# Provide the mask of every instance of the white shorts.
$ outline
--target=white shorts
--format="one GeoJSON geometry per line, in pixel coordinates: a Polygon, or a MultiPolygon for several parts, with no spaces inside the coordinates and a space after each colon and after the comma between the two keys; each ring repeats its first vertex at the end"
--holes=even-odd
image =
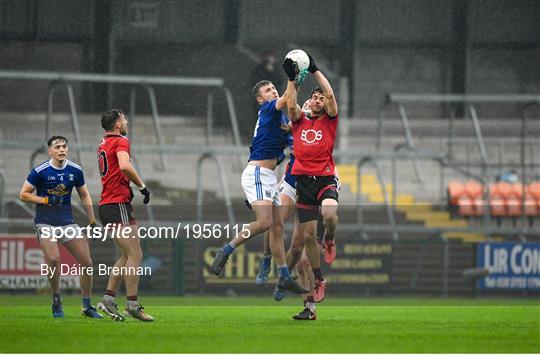
{"type": "Polygon", "coordinates": [[[297,197],[296,194],[296,188],[290,185],[285,179],[285,174],[281,180],[279,187],[279,192],[280,194],[284,194],[291,198],[292,201],[296,202],[297,197]]]}
{"type": "Polygon", "coordinates": [[[77,238],[81,238],[82,234],[80,226],[76,224],[71,224],[63,226],[54,226],[42,223],[39,223],[34,226],[34,230],[38,239],[38,240],[45,239],[49,239],[52,241],[56,241],[62,244],[77,238]]]}
{"type": "Polygon", "coordinates": [[[256,201],[265,200],[272,201],[275,206],[280,206],[279,191],[276,178],[274,172],[270,169],[253,165],[249,165],[243,170],[241,181],[242,187],[249,204],[251,204],[256,201]]]}

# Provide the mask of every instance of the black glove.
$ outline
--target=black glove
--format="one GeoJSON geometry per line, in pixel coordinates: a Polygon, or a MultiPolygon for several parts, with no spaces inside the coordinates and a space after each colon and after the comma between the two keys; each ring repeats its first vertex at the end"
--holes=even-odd
{"type": "Polygon", "coordinates": [[[308,54],[309,60],[309,65],[308,70],[310,73],[314,73],[319,70],[315,63],[315,62],[312,56],[308,54]]]}
{"type": "Polygon", "coordinates": [[[63,201],[63,198],[60,196],[52,195],[48,195],[50,196],[46,196],[47,201],[44,203],[50,206],[57,205],[61,205],[63,201]]]}
{"type": "Polygon", "coordinates": [[[296,63],[293,62],[290,58],[286,58],[283,63],[282,66],[287,76],[289,81],[294,81],[296,77],[298,70],[296,63]]]}
{"type": "Polygon", "coordinates": [[[148,204],[150,200],[150,191],[146,188],[148,187],[144,187],[144,188],[139,190],[144,197],[143,202],[144,204],[148,204]]]}

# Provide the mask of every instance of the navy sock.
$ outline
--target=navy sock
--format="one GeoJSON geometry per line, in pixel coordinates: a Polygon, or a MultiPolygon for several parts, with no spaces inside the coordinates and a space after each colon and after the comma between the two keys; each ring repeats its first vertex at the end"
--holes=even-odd
{"type": "Polygon", "coordinates": [[[91,298],[89,297],[82,297],[82,304],[84,308],[87,308],[91,306],[91,298]]]}
{"type": "Polygon", "coordinates": [[[235,249],[236,248],[229,243],[227,244],[223,247],[224,254],[225,253],[227,256],[230,255],[235,249]]]}
{"type": "Polygon", "coordinates": [[[282,264],[284,265],[278,265],[277,267],[280,279],[286,279],[290,277],[289,269],[288,268],[286,264],[282,264]]]}
{"type": "Polygon", "coordinates": [[[264,255],[262,261],[263,261],[263,265],[267,267],[270,267],[271,263],[272,256],[270,255],[264,255]]]}

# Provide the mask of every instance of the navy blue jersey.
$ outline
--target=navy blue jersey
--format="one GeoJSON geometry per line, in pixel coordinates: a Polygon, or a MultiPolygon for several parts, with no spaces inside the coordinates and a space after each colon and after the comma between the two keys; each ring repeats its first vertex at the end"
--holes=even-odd
{"type": "Polygon", "coordinates": [[[71,205],[71,195],[73,187],[80,187],[85,184],[84,175],[81,167],[73,162],[66,160],[62,168],[54,167],[49,160],[31,170],[27,178],[27,182],[36,188],[37,196],[43,197],[48,196],[50,201],[54,195],[59,201],[58,205],[49,206],[40,204],[36,206],[35,224],[42,223],[54,226],[62,226],[74,223],[71,205]]]}
{"type": "Polygon", "coordinates": [[[290,158],[285,171],[285,178],[284,180],[291,186],[295,188],[296,188],[296,176],[292,175],[292,169],[294,162],[295,158],[291,148],[290,158]]]}
{"type": "Polygon", "coordinates": [[[276,103],[277,99],[265,102],[260,107],[258,113],[258,118],[254,132],[250,149],[249,161],[254,160],[279,159],[287,143],[286,136],[281,126],[281,125],[284,120],[288,120],[282,112],[276,109],[276,103]]]}

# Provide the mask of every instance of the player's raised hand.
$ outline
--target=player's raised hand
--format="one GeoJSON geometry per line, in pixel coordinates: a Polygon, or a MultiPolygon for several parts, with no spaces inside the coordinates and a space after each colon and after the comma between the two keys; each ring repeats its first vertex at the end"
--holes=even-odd
{"type": "Polygon", "coordinates": [[[151,194],[149,190],[148,190],[146,186],[141,189],[139,189],[139,190],[144,197],[143,202],[144,204],[148,204],[150,200],[150,196],[151,194]]]}
{"type": "Polygon", "coordinates": [[[315,61],[312,56],[308,54],[309,60],[309,65],[308,70],[310,73],[314,73],[319,70],[315,63],[315,61]]]}
{"type": "Polygon", "coordinates": [[[294,81],[296,77],[297,71],[297,66],[290,58],[286,58],[283,63],[282,66],[287,76],[289,81],[294,81]]]}

